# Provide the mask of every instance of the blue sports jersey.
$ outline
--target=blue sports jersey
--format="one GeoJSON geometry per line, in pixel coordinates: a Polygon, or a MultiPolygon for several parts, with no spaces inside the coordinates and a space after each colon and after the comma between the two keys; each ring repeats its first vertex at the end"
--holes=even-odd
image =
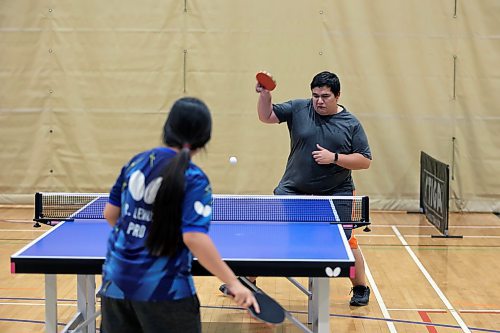
{"type": "MultiPolygon", "coordinates": [[[[140,301],[163,300],[174,300],[190,297],[196,293],[191,273],[192,254],[185,245],[181,243],[181,249],[173,256],[152,256],[144,244],[151,224],[153,203],[162,180],[161,172],[170,159],[176,155],[175,151],[165,147],[159,147],[138,154],[124,167],[110,192],[109,203],[121,208],[121,214],[109,237],[107,254],[103,269],[103,286],[100,293],[107,297],[140,301]]],[[[182,212],[182,232],[197,232],[208,233],[211,216],[212,192],[208,178],[200,168],[190,162],[185,174],[185,194],[182,212]]]]}

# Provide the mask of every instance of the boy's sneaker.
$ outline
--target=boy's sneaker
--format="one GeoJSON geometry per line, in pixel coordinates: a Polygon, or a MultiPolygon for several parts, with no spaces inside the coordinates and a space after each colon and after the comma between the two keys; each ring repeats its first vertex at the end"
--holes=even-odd
{"type": "Polygon", "coordinates": [[[368,304],[369,302],[370,290],[371,289],[367,286],[357,285],[359,286],[354,286],[350,291],[354,294],[353,295],[350,301],[350,305],[353,306],[364,306],[368,304]]]}
{"type": "MultiPolygon", "coordinates": [[[[228,294],[228,289],[226,285],[227,284],[222,284],[219,288],[219,289],[223,294],[227,296],[228,294]]],[[[253,282],[252,283],[256,286],[257,283],[256,280],[253,282]]]]}

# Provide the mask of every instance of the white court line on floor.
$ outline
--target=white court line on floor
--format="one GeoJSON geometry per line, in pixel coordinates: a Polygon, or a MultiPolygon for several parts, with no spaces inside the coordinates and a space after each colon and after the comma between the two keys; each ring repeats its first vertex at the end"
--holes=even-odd
{"type": "Polygon", "coordinates": [[[431,285],[442,301],[447,309],[455,319],[461,328],[463,332],[468,333],[472,333],[468,327],[458,313],[453,307],[444,294],[437,285],[431,276],[428,272],[415,254],[399,231],[397,227],[393,226],[392,229],[406,249],[410,256],[431,285]]]}
{"type": "MultiPolygon", "coordinates": [[[[390,225],[384,224],[378,224],[372,223],[371,226],[374,227],[391,227],[395,226],[399,228],[427,228],[436,229],[436,227],[435,226],[427,225],[398,225],[394,224],[390,225]]],[[[452,226],[452,229],[499,229],[500,225],[480,225],[474,226],[468,225],[470,226],[452,226]]]]}
{"type": "Polygon", "coordinates": [[[385,319],[390,319],[386,322],[390,332],[393,333],[397,333],[396,327],[392,321],[390,321],[391,317],[388,311],[382,296],[379,291],[374,279],[369,269],[365,258],[365,273],[367,277],[369,283],[381,310],[382,313],[385,319]]]}
{"type": "Polygon", "coordinates": [[[44,232],[48,230],[32,229],[1,229],[3,233],[4,232],[44,232]]]}
{"type": "Polygon", "coordinates": [[[487,225],[483,226],[479,225],[477,226],[452,226],[452,229],[496,229],[500,228],[500,226],[492,225],[487,225]]]}
{"type": "Polygon", "coordinates": [[[474,235],[476,236],[472,235],[468,236],[469,235],[464,235],[461,237],[466,238],[474,238],[489,239],[493,239],[500,238],[500,236],[490,236],[478,235],[474,235]]]}
{"type": "Polygon", "coordinates": [[[500,315],[500,309],[486,309],[482,310],[478,309],[460,309],[459,312],[470,313],[490,313],[494,314],[499,313],[500,315]]]}
{"type": "MultiPolygon", "coordinates": [[[[45,306],[45,303],[35,303],[17,302],[0,302],[0,305],[17,306],[45,306]]],[[[59,303],[56,305],[61,306],[68,306],[75,307],[77,306],[76,302],[75,304],[63,304],[59,303]]]]}
{"type": "Polygon", "coordinates": [[[429,309],[421,308],[423,309],[413,308],[390,308],[387,310],[392,311],[408,311],[417,312],[421,311],[428,312],[447,312],[447,310],[445,309],[429,309]]]}
{"type": "Polygon", "coordinates": [[[0,222],[15,223],[34,223],[34,221],[33,220],[23,219],[4,219],[0,218],[0,222]]]}
{"type": "MultiPolygon", "coordinates": [[[[395,237],[395,235],[393,234],[359,234],[359,233],[355,235],[357,238],[370,237],[395,237]]],[[[476,238],[489,239],[493,239],[500,238],[500,236],[479,236],[481,235],[475,236],[470,236],[464,235],[463,238],[476,238]]],[[[431,238],[431,234],[424,235],[420,234],[418,235],[407,235],[404,237],[409,238],[431,238]]]]}

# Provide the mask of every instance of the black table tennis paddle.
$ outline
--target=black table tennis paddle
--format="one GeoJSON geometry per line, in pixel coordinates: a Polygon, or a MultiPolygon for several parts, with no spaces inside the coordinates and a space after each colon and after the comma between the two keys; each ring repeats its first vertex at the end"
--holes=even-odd
{"type": "Polygon", "coordinates": [[[285,320],[285,314],[284,310],[279,303],[278,303],[272,298],[266,294],[258,291],[253,293],[258,303],[260,308],[260,312],[256,313],[252,305],[247,309],[253,317],[263,322],[275,325],[280,324],[285,320]]]}
{"type": "Polygon", "coordinates": [[[278,302],[258,288],[251,282],[247,278],[243,277],[239,277],[238,280],[246,287],[251,290],[259,305],[260,311],[261,312],[257,313],[252,305],[248,309],[249,313],[255,318],[260,321],[274,325],[280,324],[284,321],[285,317],[285,311],[281,305],[278,302]]]}

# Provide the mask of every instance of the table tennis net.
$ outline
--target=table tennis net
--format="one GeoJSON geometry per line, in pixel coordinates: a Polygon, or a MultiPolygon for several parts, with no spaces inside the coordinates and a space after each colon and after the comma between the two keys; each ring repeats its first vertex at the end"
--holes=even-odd
{"type": "MultiPolygon", "coordinates": [[[[369,222],[369,200],[367,196],[285,196],[263,195],[220,195],[214,194],[212,206],[212,221],[250,221],[283,222],[369,222]]],[[[76,219],[103,219],[103,209],[108,200],[108,194],[98,193],[59,193],[37,192],[35,196],[35,221],[43,222],[76,219]]]]}

